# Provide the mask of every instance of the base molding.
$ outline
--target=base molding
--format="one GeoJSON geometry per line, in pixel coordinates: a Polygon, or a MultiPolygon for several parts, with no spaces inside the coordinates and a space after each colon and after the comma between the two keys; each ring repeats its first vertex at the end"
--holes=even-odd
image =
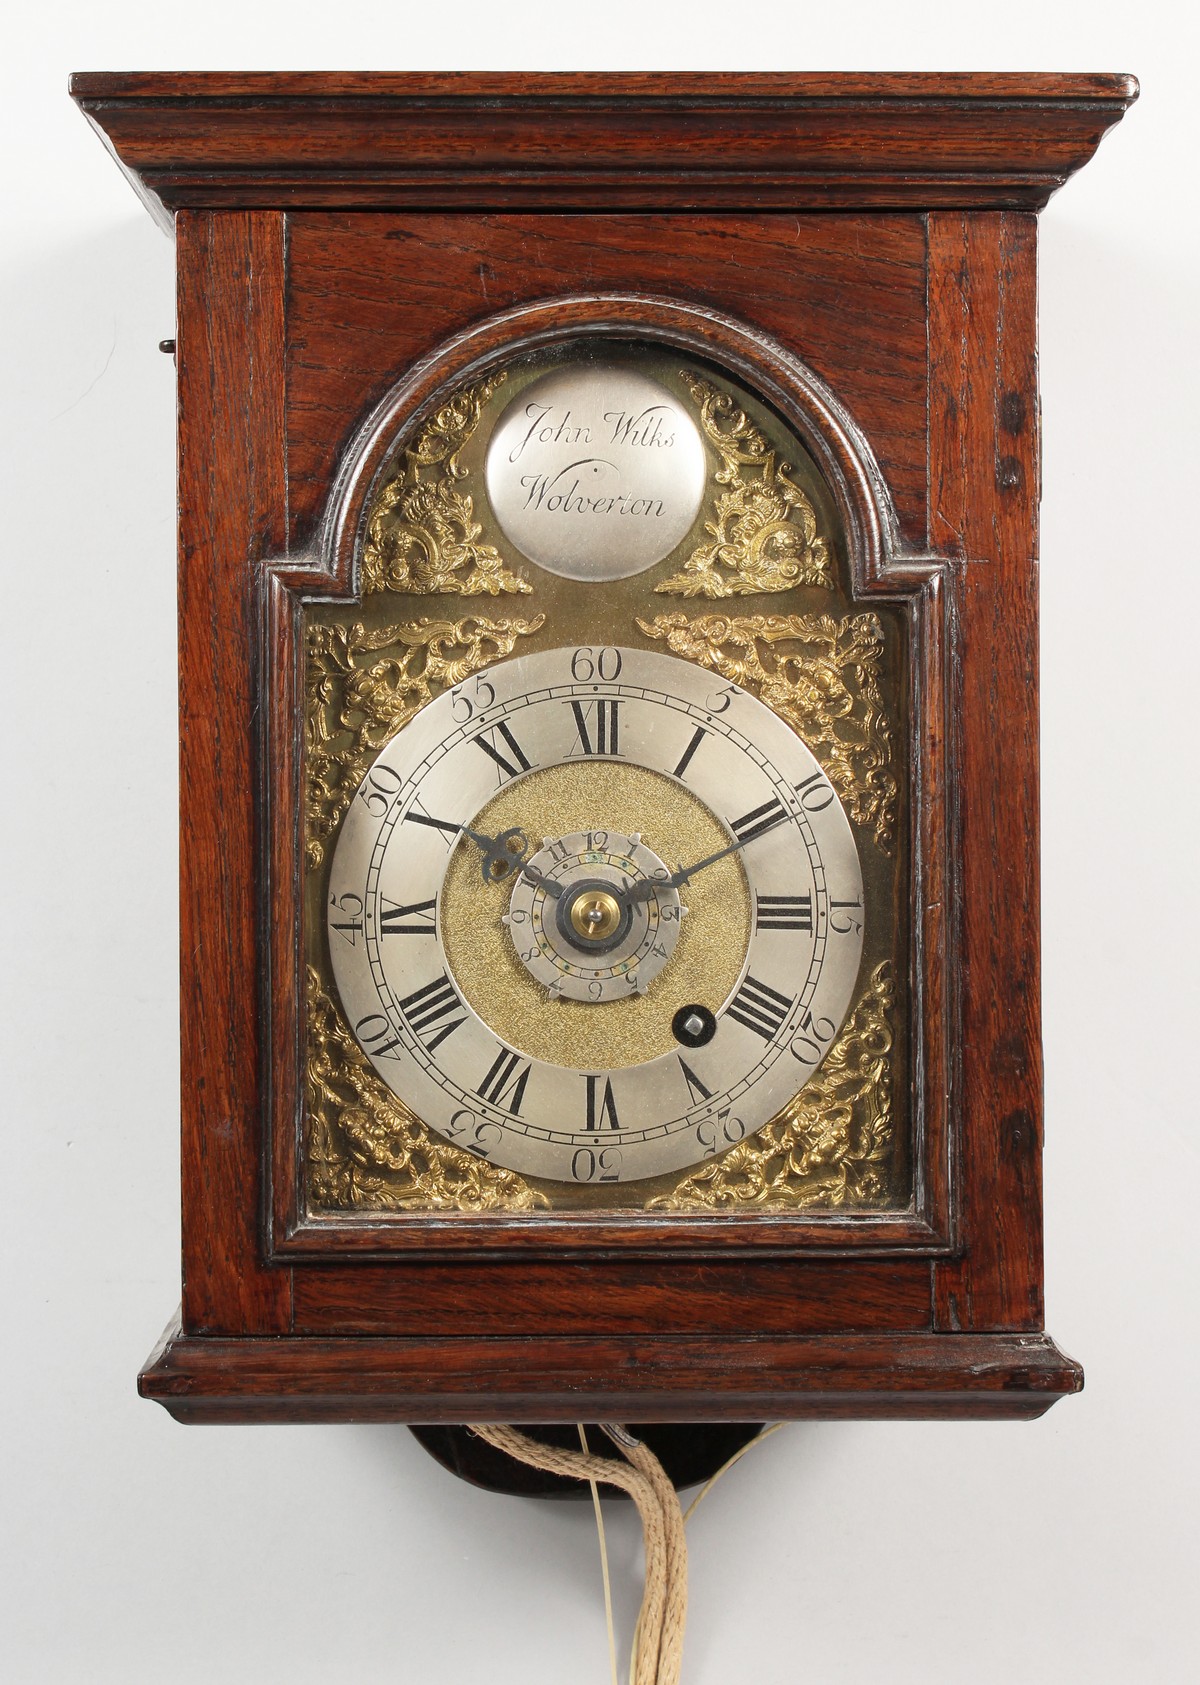
{"type": "Polygon", "coordinates": [[[167,1330],[139,1376],[139,1391],[185,1423],[394,1422],[427,1424],[484,1422],[541,1423],[565,1421],[677,1422],[843,1418],[1034,1418],[1083,1386],[1083,1370],[1043,1333],[899,1333],[722,1338],[689,1335],[520,1338],[429,1338],[185,1335],[177,1319],[167,1330]]]}

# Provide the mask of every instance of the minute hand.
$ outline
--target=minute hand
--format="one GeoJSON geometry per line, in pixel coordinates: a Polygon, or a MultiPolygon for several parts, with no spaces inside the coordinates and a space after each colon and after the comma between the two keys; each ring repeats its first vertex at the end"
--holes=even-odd
{"type": "Polygon", "coordinates": [[[681,887],[698,873],[720,860],[739,851],[755,840],[781,824],[790,822],[795,816],[786,811],[768,824],[756,828],[753,834],[735,842],[687,867],[682,867],[665,878],[650,878],[640,879],[624,892],[624,898],[631,903],[649,900],[656,891],[681,887]]]}

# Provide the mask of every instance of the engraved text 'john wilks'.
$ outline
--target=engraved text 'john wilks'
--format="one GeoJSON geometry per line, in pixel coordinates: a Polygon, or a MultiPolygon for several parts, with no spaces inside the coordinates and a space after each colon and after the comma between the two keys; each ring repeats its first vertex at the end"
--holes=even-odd
{"type": "Polygon", "coordinates": [[[507,537],[530,559],[560,576],[592,580],[624,577],[654,565],[678,545],[696,519],[704,486],[705,462],[699,431],[679,402],[664,388],[637,372],[616,365],[560,369],[538,379],[514,399],[497,424],[487,458],[487,490],[496,516],[507,537]]]}

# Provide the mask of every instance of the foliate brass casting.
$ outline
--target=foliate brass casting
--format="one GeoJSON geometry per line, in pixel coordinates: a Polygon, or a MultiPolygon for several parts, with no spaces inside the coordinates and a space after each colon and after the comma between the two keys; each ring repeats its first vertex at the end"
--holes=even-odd
{"type": "Polygon", "coordinates": [[[877,965],[868,985],[818,1071],[788,1106],[767,1126],[703,1168],[683,1177],[671,1193],[652,1199],[648,1209],[676,1212],[714,1211],[748,1207],[801,1209],[886,1206],[892,1202],[891,1158],[893,1135],[891,1072],[893,986],[890,961],[877,965]]]}
{"type": "Polygon", "coordinates": [[[772,710],[791,723],[820,762],[853,822],[869,830],[884,853],[893,846],[897,796],[893,734],[879,686],[884,634],[877,615],[863,613],[836,619],[830,616],[765,616],[737,617],[715,614],[692,619],[678,611],[636,623],[650,637],[663,639],[672,653],[706,666],[758,696],[772,710]]]}
{"type": "Polygon", "coordinates": [[[310,866],[317,866],[371,761],[381,748],[436,693],[512,653],[518,640],[539,630],[544,616],[530,618],[423,620],[368,630],[362,625],[309,625],[307,639],[306,692],[306,851],[310,866]]]}
{"type": "Polygon", "coordinates": [[[790,478],[790,465],[777,456],[732,397],[701,376],[685,370],[680,375],[699,408],[701,428],[721,460],[714,478],[720,488],[704,526],[710,541],[696,547],[680,571],[656,587],[661,594],[717,598],[784,591],[800,584],[834,588],[828,544],[819,534],[816,513],[808,496],[790,478]]]}
{"type": "Polygon", "coordinates": [[[493,595],[531,592],[532,586],[505,567],[496,547],[480,542],[483,528],[475,518],[473,500],[460,486],[470,472],[458,461],[458,454],[475,433],[483,405],[505,377],[503,372],[456,394],[426,423],[376,495],[368,516],[362,555],[361,588],[364,594],[382,590],[411,594],[493,595]]]}
{"type": "Polygon", "coordinates": [[[548,1204],[521,1176],[456,1147],[429,1129],[379,1080],[342,1020],[313,967],[307,968],[308,1038],[306,1069],[309,1129],[307,1160],[309,1208],[315,1210],[526,1211],[548,1204]]]}
{"type": "MultiPolygon", "coordinates": [[[[889,1169],[892,1143],[891,1070],[893,988],[890,961],[880,963],[816,1076],[767,1127],[646,1204],[649,1211],[696,1212],[748,1207],[801,1209],[888,1206],[893,1194],[889,1169]]],[[[549,1202],[520,1176],[452,1146],[428,1128],[377,1079],[312,967],[308,969],[308,1200],[313,1211],[380,1210],[522,1211],[548,1207],[549,1202]]]]}
{"type": "MultiPolygon", "coordinates": [[[[751,692],[792,727],[820,762],[851,820],[890,854],[896,819],[893,729],[883,702],[884,634],[877,615],[675,613],[636,622],[648,638],[751,692]]],[[[816,1075],[763,1129],[715,1159],[627,1191],[632,1208],[678,1213],[750,1208],[883,1207],[894,1203],[890,963],[881,963],[816,1075]]],[[[309,968],[305,1183],[312,1212],[535,1211],[560,1203],[540,1182],[455,1146],[420,1120],[379,1078],[343,1019],[329,984],[309,968]]],[[[307,858],[320,867],[360,783],[379,751],[437,694],[512,654],[545,624],[545,616],[412,619],[372,628],[366,608],[361,622],[308,626],[306,676],[307,858]]],[[[812,501],[732,396],[697,374],[681,371],[715,460],[705,507],[705,544],[676,553],[682,569],[656,588],[679,597],[731,598],[804,586],[837,590],[831,555],[812,501]]],[[[504,373],[455,394],[423,427],[397,460],[369,509],[362,550],[361,590],[460,596],[530,591],[483,536],[459,454],[478,434],[485,409],[504,373]]],[[[499,954],[479,939],[477,861],[465,846],[451,862],[442,914],[443,932],[456,952],[455,977],[476,975],[488,1022],[512,991],[510,942],[497,920],[499,954]],[[457,867],[470,878],[473,921],[468,938],[458,942],[453,889],[457,867]]],[[[503,1032],[511,1046],[523,1049],[529,1024],[562,1029],[566,1043],[533,1051],[562,1064],[617,1068],[658,1051],[611,1041],[587,1053],[561,999],[554,1017],[520,1012],[503,1032]]],[[[654,804],[641,798],[626,828],[645,830],[654,804]]],[[[696,918],[689,938],[728,930],[727,922],[696,918]]],[[[588,766],[586,794],[596,797],[609,764],[588,766]]],[[[539,814],[532,831],[550,835],[568,822],[539,814]]],[[[521,822],[537,779],[521,781],[521,822]]]]}

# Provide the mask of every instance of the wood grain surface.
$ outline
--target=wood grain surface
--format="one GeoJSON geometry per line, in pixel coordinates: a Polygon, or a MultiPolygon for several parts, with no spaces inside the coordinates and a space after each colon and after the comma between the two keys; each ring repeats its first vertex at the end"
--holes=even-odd
{"type": "Polygon", "coordinates": [[[195,101],[368,98],[488,100],[546,98],[577,103],[593,98],[676,99],[735,104],[772,100],[912,100],[985,104],[998,100],[1045,104],[1130,101],[1137,96],[1137,80],[1129,75],[1039,72],[902,72],[898,73],[782,72],[720,74],[708,72],[557,72],[539,73],[481,72],[75,72],[69,83],[74,98],[195,101]]]}
{"type": "Polygon", "coordinates": [[[286,537],[286,486],[283,444],[283,218],[276,212],[180,215],[178,231],[179,589],[181,1064],[184,1313],[189,1329],[228,1333],[281,1330],[291,1323],[288,1274],[264,1266],[261,1245],[265,1145],[260,1077],[261,955],[258,937],[257,560],[282,548],[286,537]]]}
{"type": "Polygon", "coordinates": [[[70,89],[161,219],[182,206],[401,207],[731,209],[878,206],[1039,206],[1084,161],[1138,92],[1127,76],[482,75],[181,76],[92,74],[73,76],[70,89]]]}
{"type": "Polygon", "coordinates": [[[959,1222],[964,1254],[936,1271],[938,1326],[950,1329],[1036,1328],[1042,1325],[1041,1155],[1042,1128],[1037,647],[1037,526],[1039,491],[1039,420],[1036,359],[1036,223],[1029,215],[995,213],[972,217],[936,215],[930,217],[930,521],[936,549],[963,558],[957,597],[961,663],[957,731],[966,774],[954,792],[961,837],[958,895],[963,960],[958,1039],[963,1063],[959,1222]]]}
{"type": "Polygon", "coordinates": [[[931,1262],[922,1258],[813,1260],[796,1258],[734,1259],[727,1263],[668,1256],[645,1259],[590,1257],[568,1260],[560,1256],[545,1258],[426,1261],[367,1260],[295,1270],[294,1332],[482,1336],[500,1333],[563,1336],[585,1329],[598,1335],[680,1333],[740,1335],[748,1330],[787,1334],[866,1329],[928,1330],[932,1327],[931,1262]]]}
{"type": "Polygon", "coordinates": [[[335,466],[353,430],[396,375],[453,333],[480,319],[535,299],[608,291],[664,296],[727,311],[785,344],[834,389],[874,445],[910,543],[923,550],[926,540],[926,257],[924,220],[913,215],[711,216],[422,215],[304,214],[289,217],[288,330],[288,448],[293,544],[304,544],[320,512],[335,466]]]}
{"type": "Polygon", "coordinates": [[[179,261],[180,665],[184,1278],[183,1317],[148,1363],[140,1387],[183,1420],[734,1420],[816,1415],[1030,1417],[1083,1382],[1043,1331],[1040,1168],[1042,1126],[1038,924],[1036,208],[1090,153],[1137,93],[1132,78],[1096,76],[103,76],[76,76],[72,91],[157,214],[175,222],[179,261]],[[548,1230],[536,1246],[515,1218],[504,1246],[439,1248],[433,1233],[389,1257],[387,1231],[349,1222],[322,1240],[297,1223],[295,1143],[301,1106],[297,808],[303,763],[296,613],[305,591],[349,592],[353,518],[330,539],[331,487],[375,405],[398,423],[438,393],[438,380],[499,355],[518,318],[572,328],[618,293],[615,320],[700,345],[825,436],[823,461],[846,511],[859,598],[901,602],[909,624],[913,974],[918,1181],[912,1212],[876,1221],[837,1217],[825,1256],[784,1221],[764,1248],[753,1218],[721,1220],[720,1244],[657,1252],[649,1229],[631,1248],[548,1230]]]}
{"type": "Polygon", "coordinates": [[[540,1422],[594,1419],[629,1422],[828,1418],[1033,1418],[1082,1385],[1081,1370],[1044,1335],[848,1335],[783,1338],[768,1336],[595,1338],[577,1334],[556,1339],[370,1339],[303,1337],[237,1340],[188,1338],[173,1326],[156,1348],[139,1382],[143,1396],[155,1398],[182,1421],[287,1421],[540,1422]]]}

